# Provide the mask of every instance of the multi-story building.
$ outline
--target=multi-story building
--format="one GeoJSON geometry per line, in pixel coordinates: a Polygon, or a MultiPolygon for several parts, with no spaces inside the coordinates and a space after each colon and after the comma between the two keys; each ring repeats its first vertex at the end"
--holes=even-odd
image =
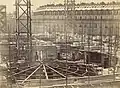
{"type": "MultiPolygon", "coordinates": [[[[76,4],[75,9],[75,18],[74,22],[70,22],[69,21],[69,26],[67,30],[68,33],[75,33],[82,34],[80,33],[93,34],[97,34],[99,35],[101,33],[105,35],[108,35],[110,33],[114,33],[112,34],[118,33],[120,26],[120,4],[118,3],[114,4],[76,4]],[[72,29],[70,25],[73,23],[74,27],[74,30],[70,30],[72,29]]],[[[34,10],[33,19],[33,32],[36,33],[51,33],[55,32],[60,33],[64,33],[65,19],[65,9],[64,11],[65,6],[61,4],[55,5],[51,4],[53,5],[48,5],[40,6],[35,12],[34,10]]]]}

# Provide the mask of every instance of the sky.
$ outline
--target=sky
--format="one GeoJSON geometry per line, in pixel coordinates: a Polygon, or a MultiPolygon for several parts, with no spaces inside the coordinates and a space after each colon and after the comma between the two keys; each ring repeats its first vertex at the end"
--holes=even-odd
{"type": "MultiPolygon", "coordinates": [[[[31,0],[32,2],[33,8],[32,6],[33,10],[40,6],[41,5],[43,5],[53,3],[62,3],[65,1],[63,0],[31,0]]],[[[14,5],[15,1],[16,0],[0,0],[0,5],[7,5],[7,10],[8,14],[9,12],[13,12],[15,7],[14,5]]],[[[80,3],[81,2],[100,2],[105,1],[103,2],[114,1],[120,1],[120,0],[77,0],[75,1],[80,3]]]]}

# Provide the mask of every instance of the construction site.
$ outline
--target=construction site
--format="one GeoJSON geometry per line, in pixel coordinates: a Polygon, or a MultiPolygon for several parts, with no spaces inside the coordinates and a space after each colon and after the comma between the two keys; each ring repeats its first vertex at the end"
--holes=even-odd
{"type": "Polygon", "coordinates": [[[42,5],[34,10],[32,9],[33,5],[31,0],[14,0],[13,8],[16,10],[12,13],[7,13],[6,8],[10,8],[5,5],[0,5],[0,88],[120,88],[120,2],[116,1],[111,1],[107,3],[103,2],[98,3],[92,2],[87,3],[83,2],[77,3],[76,0],[63,0],[62,3],[56,4],[51,4],[46,3],[46,5],[42,5]]]}

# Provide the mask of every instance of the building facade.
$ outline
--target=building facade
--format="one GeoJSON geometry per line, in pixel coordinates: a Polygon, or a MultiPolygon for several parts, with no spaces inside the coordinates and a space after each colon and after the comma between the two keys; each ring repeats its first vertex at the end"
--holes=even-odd
{"type": "MultiPolygon", "coordinates": [[[[75,7],[75,18],[74,22],[69,21],[69,20],[67,21],[68,23],[67,33],[83,34],[88,34],[99,35],[101,32],[104,35],[109,35],[110,33],[114,34],[119,33],[120,23],[120,4],[83,4],[77,4],[75,7]],[[74,30],[72,30],[72,26],[70,25],[74,25],[74,30]]],[[[64,33],[65,31],[65,12],[64,8],[65,6],[61,4],[57,5],[48,5],[40,6],[37,10],[33,12],[33,33],[64,33]]],[[[71,14],[70,15],[68,10],[69,17],[71,14]]]]}

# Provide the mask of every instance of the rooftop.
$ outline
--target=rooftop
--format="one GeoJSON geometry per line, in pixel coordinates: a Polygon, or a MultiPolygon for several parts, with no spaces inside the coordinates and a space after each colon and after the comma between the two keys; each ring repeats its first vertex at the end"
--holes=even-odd
{"type": "MultiPolygon", "coordinates": [[[[77,3],[76,6],[82,5],[80,6],[89,5],[120,5],[120,2],[116,2],[112,1],[114,2],[105,3],[105,2],[96,3],[92,2],[88,3],[81,2],[83,3],[77,3]]],[[[65,5],[60,3],[58,4],[49,4],[41,6],[40,5],[38,9],[42,7],[46,7],[59,6],[63,6],[65,5]]]]}
{"type": "MultiPolygon", "coordinates": [[[[107,10],[112,9],[120,9],[120,2],[115,3],[117,2],[106,3],[102,2],[100,3],[96,3],[92,2],[90,3],[84,3],[76,4],[75,7],[76,10],[102,10],[100,9],[104,10],[109,9],[107,10]]],[[[64,5],[62,4],[46,4],[48,5],[39,6],[39,8],[37,8],[35,12],[44,11],[59,11],[64,10],[64,5]]]]}

